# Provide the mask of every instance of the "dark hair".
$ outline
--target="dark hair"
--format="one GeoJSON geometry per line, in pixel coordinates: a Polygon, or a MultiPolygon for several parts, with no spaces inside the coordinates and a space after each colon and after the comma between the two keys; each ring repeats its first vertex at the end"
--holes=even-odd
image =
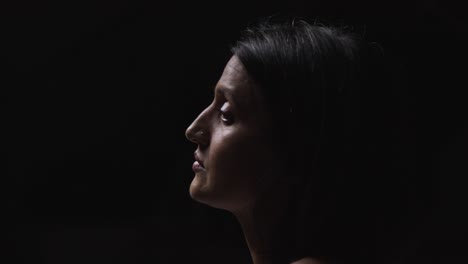
{"type": "Polygon", "coordinates": [[[386,73],[383,52],[379,45],[369,42],[349,29],[310,24],[304,21],[293,20],[280,23],[262,23],[246,30],[232,50],[233,54],[238,57],[266,100],[268,109],[275,120],[273,143],[280,154],[284,154],[287,165],[287,177],[294,194],[284,218],[283,227],[277,236],[278,251],[282,253],[278,262],[288,262],[307,256],[324,259],[331,263],[382,263],[398,257],[398,242],[401,237],[405,190],[399,179],[406,175],[396,172],[398,158],[394,146],[398,144],[395,104],[388,77],[386,73]]]}

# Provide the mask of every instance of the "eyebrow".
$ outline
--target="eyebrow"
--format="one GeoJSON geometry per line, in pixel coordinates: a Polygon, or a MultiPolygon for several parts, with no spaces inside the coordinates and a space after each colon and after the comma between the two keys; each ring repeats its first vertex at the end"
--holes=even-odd
{"type": "Polygon", "coordinates": [[[246,103],[242,100],[238,100],[234,95],[233,91],[229,88],[225,86],[216,86],[215,89],[215,93],[224,95],[226,97],[233,101],[234,105],[238,107],[244,106],[244,103],[246,103]]]}

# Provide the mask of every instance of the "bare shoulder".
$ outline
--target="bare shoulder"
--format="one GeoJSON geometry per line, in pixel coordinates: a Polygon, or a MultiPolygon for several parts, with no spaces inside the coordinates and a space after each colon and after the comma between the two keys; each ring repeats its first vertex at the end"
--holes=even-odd
{"type": "Polygon", "coordinates": [[[292,263],[290,264],[325,264],[321,262],[316,259],[308,257],[304,258],[303,258],[292,263]]]}

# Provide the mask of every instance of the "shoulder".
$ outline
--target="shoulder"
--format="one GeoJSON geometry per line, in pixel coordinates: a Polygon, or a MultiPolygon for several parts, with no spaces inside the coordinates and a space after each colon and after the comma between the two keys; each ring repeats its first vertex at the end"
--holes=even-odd
{"type": "Polygon", "coordinates": [[[292,264],[325,264],[320,261],[316,259],[308,257],[304,257],[306,258],[303,258],[291,263],[292,264]]]}

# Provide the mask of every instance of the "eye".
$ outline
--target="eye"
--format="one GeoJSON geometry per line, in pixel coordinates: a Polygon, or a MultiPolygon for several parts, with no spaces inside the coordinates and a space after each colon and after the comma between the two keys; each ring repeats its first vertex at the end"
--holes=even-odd
{"type": "Polygon", "coordinates": [[[232,124],[234,122],[234,118],[231,112],[227,110],[228,103],[226,103],[220,108],[222,109],[219,109],[221,120],[228,125],[232,124]]]}
{"type": "Polygon", "coordinates": [[[228,112],[224,112],[220,110],[221,114],[221,119],[224,123],[228,124],[232,124],[233,122],[232,114],[228,112]]]}

